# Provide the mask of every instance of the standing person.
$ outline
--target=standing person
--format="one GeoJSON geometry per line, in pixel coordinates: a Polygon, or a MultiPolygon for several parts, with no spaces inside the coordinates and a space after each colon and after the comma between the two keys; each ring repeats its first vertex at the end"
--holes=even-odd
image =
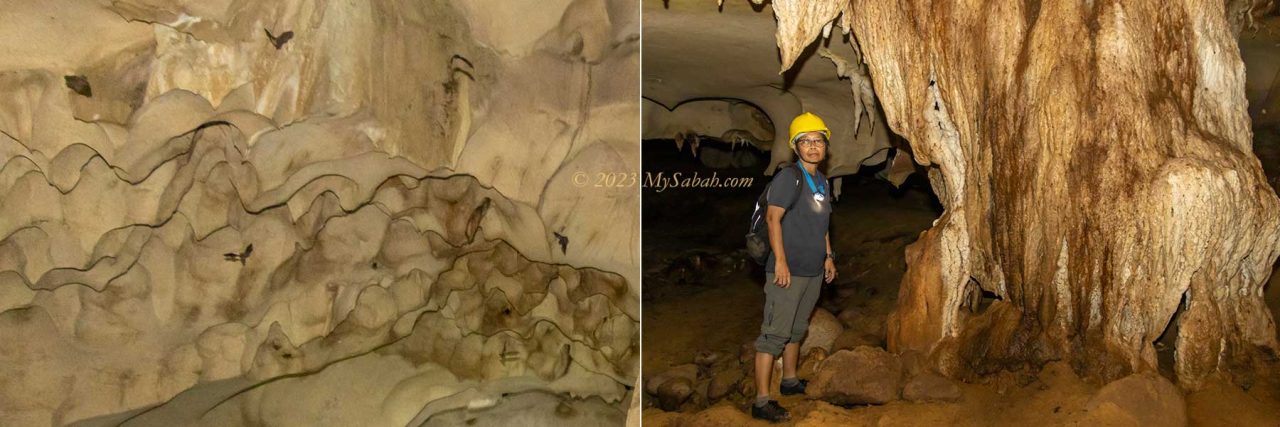
{"type": "Polygon", "coordinates": [[[796,373],[800,344],[807,330],[810,317],[820,294],[822,282],[829,283],[837,276],[828,234],[832,198],[826,186],[826,177],[818,171],[818,166],[827,156],[830,132],[820,117],[806,111],[791,122],[789,144],[799,159],[797,166],[780,169],[775,175],[768,191],[766,218],[771,254],[766,262],[765,305],[761,334],[756,341],[755,378],[757,393],[751,412],[753,417],[775,422],[789,418],[789,413],[768,395],[774,360],[781,355],[783,368],[780,391],[782,395],[804,394],[807,381],[799,380],[796,373]],[[799,179],[800,185],[793,185],[799,179]]]}

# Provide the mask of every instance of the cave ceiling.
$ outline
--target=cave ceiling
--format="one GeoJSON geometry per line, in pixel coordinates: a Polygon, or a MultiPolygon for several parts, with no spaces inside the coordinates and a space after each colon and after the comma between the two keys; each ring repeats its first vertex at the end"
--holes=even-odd
{"type": "Polygon", "coordinates": [[[709,1],[683,0],[644,0],[642,4],[644,19],[644,41],[642,94],[649,101],[677,111],[681,103],[704,98],[742,100],[759,107],[774,124],[773,140],[757,145],[772,152],[767,172],[776,164],[793,159],[786,143],[787,127],[792,117],[806,110],[821,115],[832,130],[832,150],[828,175],[837,176],[855,172],[860,164],[882,162],[891,138],[873,103],[859,116],[849,78],[841,78],[833,61],[818,55],[819,48],[826,48],[837,57],[858,67],[860,59],[849,37],[835,28],[829,38],[807,48],[792,67],[784,72],[775,38],[777,24],[770,4],[758,5],[745,1],[728,1],[719,6],[709,1]]]}

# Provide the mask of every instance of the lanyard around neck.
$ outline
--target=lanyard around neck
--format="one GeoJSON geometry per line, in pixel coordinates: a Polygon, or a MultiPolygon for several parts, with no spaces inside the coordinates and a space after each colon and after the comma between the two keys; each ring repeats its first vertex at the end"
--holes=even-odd
{"type": "Polygon", "coordinates": [[[801,162],[797,161],[797,166],[801,171],[804,176],[809,187],[814,194],[821,194],[825,195],[825,184],[821,185],[816,185],[813,178],[807,171],[804,166],[801,162]]]}

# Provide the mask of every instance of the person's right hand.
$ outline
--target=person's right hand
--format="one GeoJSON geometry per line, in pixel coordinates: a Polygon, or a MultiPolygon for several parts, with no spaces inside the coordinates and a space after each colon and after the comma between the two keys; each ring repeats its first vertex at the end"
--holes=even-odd
{"type": "Polygon", "coordinates": [[[787,264],[782,261],[775,261],[775,266],[774,270],[775,278],[775,284],[782,288],[788,288],[791,283],[791,276],[787,264]]]}

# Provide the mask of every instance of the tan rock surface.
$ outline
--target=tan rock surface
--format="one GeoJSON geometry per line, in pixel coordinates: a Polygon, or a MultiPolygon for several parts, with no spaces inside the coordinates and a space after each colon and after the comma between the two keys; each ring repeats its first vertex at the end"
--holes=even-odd
{"type": "Polygon", "coordinates": [[[1244,71],[1236,41],[1237,15],[1226,13],[1221,2],[1131,3],[980,3],[942,7],[914,1],[886,2],[832,0],[811,2],[782,1],[774,6],[781,23],[807,27],[779,29],[778,43],[788,64],[826,23],[838,19],[856,38],[889,126],[908,140],[917,161],[930,167],[930,179],[947,212],[907,253],[911,265],[902,284],[897,312],[890,318],[889,348],[894,351],[915,349],[929,354],[948,375],[980,374],[1062,358],[1089,376],[1108,379],[1157,368],[1153,343],[1186,298],[1178,339],[1176,367],[1180,384],[1193,389],[1214,375],[1227,372],[1247,382],[1278,347],[1274,322],[1262,301],[1262,288],[1280,249],[1280,200],[1267,184],[1251,148],[1251,132],[1246,112],[1244,71]],[[971,281],[1000,299],[983,313],[961,309],[971,281]]]}
{"type": "Polygon", "coordinates": [[[489,5],[402,1],[348,2],[287,0],[260,2],[129,0],[114,2],[9,2],[0,34],[0,132],[0,340],[23,343],[0,352],[0,425],[131,424],[400,425],[454,417],[462,407],[499,421],[525,408],[549,405],[531,420],[565,415],[586,424],[623,419],[639,363],[638,203],[636,185],[586,190],[574,186],[574,172],[636,173],[638,39],[637,4],[627,0],[489,5]],[[65,76],[84,76],[92,96],[72,91],[65,76]],[[293,37],[275,47],[265,32],[293,37]],[[557,233],[570,239],[563,251],[557,233]]]}

